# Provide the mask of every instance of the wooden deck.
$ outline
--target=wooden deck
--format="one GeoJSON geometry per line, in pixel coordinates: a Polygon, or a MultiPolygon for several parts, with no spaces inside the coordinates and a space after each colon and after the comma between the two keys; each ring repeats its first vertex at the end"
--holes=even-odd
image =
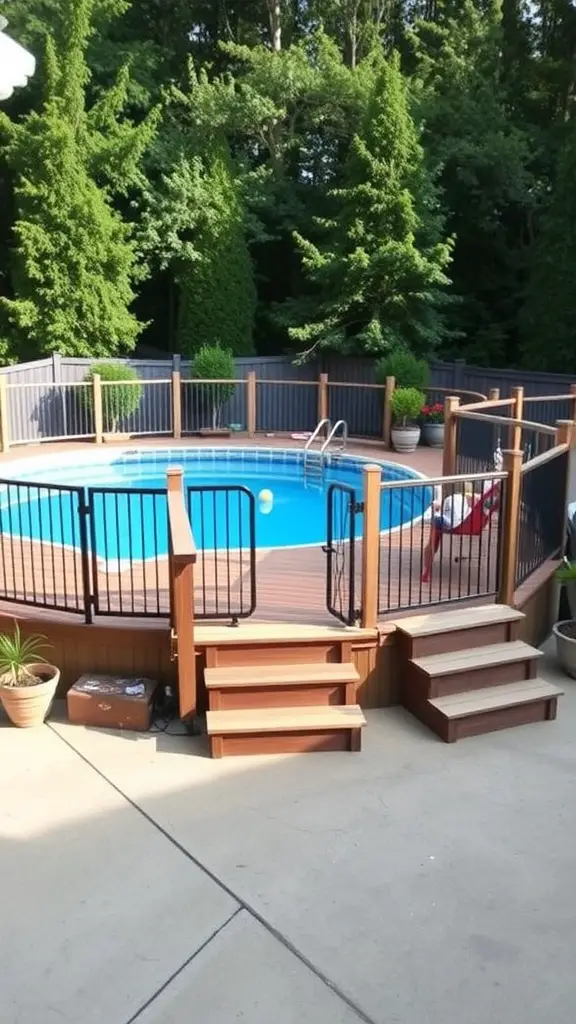
{"type": "MultiPolygon", "coordinates": [[[[382,619],[394,616],[399,611],[494,593],[496,588],[496,528],[491,530],[491,544],[466,541],[463,545],[444,543],[445,551],[437,556],[430,584],[421,584],[422,555],[428,538],[428,523],[381,534],[379,614],[382,619]],[[454,559],[471,553],[472,558],[455,563],[454,559]]],[[[327,609],[327,556],[320,545],[256,551],[256,608],[253,621],[331,625],[338,621],[327,609]]],[[[75,550],[0,535],[0,584],[4,600],[52,606],[61,610],[84,612],[84,603],[81,559],[75,550]]],[[[99,561],[94,572],[91,564],[89,590],[97,596],[96,612],[117,616],[168,615],[170,605],[167,557],[124,565],[99,561]]],[[[214,613],[230,618],[249,605],[249,576],[246,552],[241,563],[237,554],[209,553],[195,567],[196,608],[211,617],[214,613]],[[229,607],[222,600],[222,594],[229,591],[232,599],[229,607]]],[[[441,452],[422,447],[409,457],[386,451],[379,443],[353,442],[347,453],[405,464],[431,477],[441,473],[441,452]]],[[[332,605],[346,617],[349,605],[349,545],[341,545],[336,555],[332,581],[332,605]]],[[[129,441],[129,446],[215,447],[206,439],[141,439],[129,441]]],[[[93,443],[43,444],[42,453],[94,451],[93,443]]],[[[356,542],[354,609],[360,607],[361,583],[361,545],[356,542]]],[[[0,463],[38,455],[39,446],[12,449],[0,457],[0,463]]],[[[286,437],[257,439],[253,446],[270,448],[302,446],[286,437]]],[[[224,440],[224,446],[246,446],[251,443],[242,436],[224,440]]],[[[109,446],[126,448],[126,441],[109,446]]]]}

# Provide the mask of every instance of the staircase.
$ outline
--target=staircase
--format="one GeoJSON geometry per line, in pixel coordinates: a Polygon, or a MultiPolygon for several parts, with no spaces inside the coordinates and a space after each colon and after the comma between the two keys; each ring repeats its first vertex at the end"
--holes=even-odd
{"type": "MultiPolygon", "coordinates": [[[[207,727],[212,757],[249,754],[296,753],[330,750],[361,750],[361,728],[367,723],[362,710],[355,702],[359,677],[353,663],[323,662],[296,662],[239,665],[205,668],[205,682],[208,698],[207,727]]],[[[291,649],[287,647],[284,655],[289,658],[291,649]]]]}
{"type": "Polygon", "coordinates": [[[537,676],[541,652],[516,638],[524,613],[503,605],[486,605],[440,612],[398,620],[399,652],[404,664],[402,691],[402,704],[446,742],[523,724],[555,718],[558,698],[563,691],[537,676]]]}

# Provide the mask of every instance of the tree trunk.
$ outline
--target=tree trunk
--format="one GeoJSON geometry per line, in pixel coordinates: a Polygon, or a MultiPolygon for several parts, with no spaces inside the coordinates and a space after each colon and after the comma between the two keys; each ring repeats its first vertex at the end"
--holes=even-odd
{"type": "Polygon", "coordinates": [[[281,52],[282,46],[281,1],[282,0],[267,0],[272,48],[274,52],[281,52]]]}

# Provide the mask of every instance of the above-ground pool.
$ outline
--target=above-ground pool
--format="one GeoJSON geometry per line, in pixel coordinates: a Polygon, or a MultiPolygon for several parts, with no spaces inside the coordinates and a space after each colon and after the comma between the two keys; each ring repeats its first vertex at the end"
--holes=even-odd
{"type": "MultiPolygon", "coordinates": [[[[41,455],[5,464],[0,504],[0,533],[78,547],[80,540],[80,506],[85,498],[69,488],[87,488],[85,497],[90,511],[88,529],[95,555],[106,558],[147,558],[168,553],[166,474],[170,467],[182,467],[195,541],[203,549],[232,549],[249,547],[252,528],[257,548],[273,548],[327,543],[327,494],[333,483],[352,490],[355,502],[361,501],[363,472],[368,460],[336,453],[327,457],[320,476],[317,452],[308,454],[308,465],[303,450],[162,448],[41,455]]],[[[392,529],[422,516],[431,501],[431,487],[394,488],[382,505],[381,529],[392,529]]],[[[337,488],[333,490],[334,527],[340,537],[349,536],[350,493],[337,488]]],[[[404,466],[383,462],[383,480],[419,479],[419,475],[404,466]]],[[[362,514],[355,514],[355,536],[361,536],[362,514]]]]}

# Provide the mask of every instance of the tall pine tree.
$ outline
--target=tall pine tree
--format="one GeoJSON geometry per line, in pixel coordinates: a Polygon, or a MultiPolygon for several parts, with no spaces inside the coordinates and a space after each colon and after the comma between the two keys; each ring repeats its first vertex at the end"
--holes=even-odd
{"type": "Polygon", "coordinates": [[[416,127],[410,113],[406,88],[396,57],[388,61],[378,58],[373,88],[360,133],[354,137],[344,172],[344,185],[331,191],[335,218],[319,222],[326,237],[317,245],[309,239],[297,237],[306,271],[315,287],[308,307],[315,312],[302,327],[292,328],[291,335],[305,347],[307,355],[320,346],[377,353],[405,345],[418,354],[428,354],[442,341],[446,328],[442,310],[452,243],[441,239],[434,190],[427,174],[416,127]]]}
{"type": "Polygon", "coordinates": [[[86,89],[89,77],[86,55],[96,0],[63,0],[60,6],[61,19],[47,38],[43,72],[45,95],[42,107],[18,120],[0,117],[4,156],[14,176],[16,215],[9,271],[12,294],[0,299],[0,313],[3,323],[8,357],[57,352],[70,356],[105,357],[132,350],[142,327],[130,309],[134,297],[133,284],[136,274],[136,256],[129,229],[111,200],[114,192],[127,193],[138,178],[140,158],[155,129],[155,113],[136,127],[121,118],[128,75],[122,72],[115,87],[90,110],[86,109],[86,89]]]}

